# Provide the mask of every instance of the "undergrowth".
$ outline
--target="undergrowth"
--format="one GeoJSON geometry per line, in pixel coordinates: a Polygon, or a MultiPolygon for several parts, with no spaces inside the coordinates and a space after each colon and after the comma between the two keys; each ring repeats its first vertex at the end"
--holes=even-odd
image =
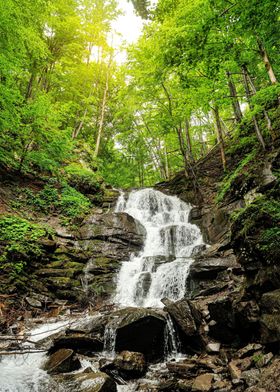
{"type": "Polygon", "coordinates": [[[43,250],[40,240],[44,237],[50,237],[52,233],[51,229],[30,222],[16,216],[7,216],[0,216],[0,247],[1,251],[0,262],[0,270],[2,274],[8,274],[11,279],[13,280],[18,278],[28,265],[29,259],[37,259],[42,256],[43,250]]]}

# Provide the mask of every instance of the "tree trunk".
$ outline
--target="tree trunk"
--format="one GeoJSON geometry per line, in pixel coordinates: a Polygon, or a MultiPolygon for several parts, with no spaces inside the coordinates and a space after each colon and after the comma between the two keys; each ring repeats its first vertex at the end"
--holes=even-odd
{"type": "Polygon", "coordinates": [[[272,85],[277,83],[277,79],[276,77],[272,66],[268,55],[266,50],[260,38],[258,36],[257,40],[260,53],[266,69],[270,80],[272,85]]]}
{"type": "Polygon", "coordinates": [[[96,143],[95,151],[94,153],[95,157],[97,157],[99,152],[100,147],[101,137],[103,132],[103,128],[105,115],[105,111],[107,99],[107,96],[109,88],[109,79],[110,71],[112,60],[112,55],[110,55],[106,77],[105,87],[104,90],[101,108],[101,112],[99,124],[98,133],[96,143]]]}
{"type": "Polygon", "coordinates": [[[240,123],[242,119],[242,113],[238,99],[237,94],[236,88],[231,76],[230,72],[227,72],[228,85],[230,93],[232,104],[233,109],[236,123],[240,123]]]}
{"type": "MultiPolygon", "coordinates": [[[[264,108],[263,112],[267,123],[267,128],[271,135],[273,142],[277,137],[277,136],[273,130],[271,120],[269,116],[267,111],[264,108]]],[[[242,70],[245,75],[253,93],[254,94],[258,93],[257,92],[257,90],[251,77],[247,69],[246,65],[243,65],[242,70]]]]}
{"type": "Polygon", "coordinates": [[[185,122],[185,134],[186,136],[187,148],[188,151],[190,162],[192,162],[193,164],[194,160],[192,148],[192,143],[190,135],[190,123],[188,119],[186,119],[185,122]]]}
{"type": "Polygon", "coordinates": [[[224,171],[226,170],[226,163],[225,148],[223,136],[222,131],[222,127],[218,109],[217,104],[213,109],[213,113],[215,120],[215,127],[217,135],[218,141],[220,148],[221,158],[224,171]]]}
{"type": "MultiPolygon", "coordinates": [[[[252,109],[251,100],[251,94],[249,85],[248,80],[247,71],[244,67],[243,69],[243,81],[246,94],[246,95],[250,109],[252,109]]],[[[257,119],[255,115],[252,117],[255,130],[257,137],[264,150],[266,149],[265,143],[259,127],[257,119]]]]}

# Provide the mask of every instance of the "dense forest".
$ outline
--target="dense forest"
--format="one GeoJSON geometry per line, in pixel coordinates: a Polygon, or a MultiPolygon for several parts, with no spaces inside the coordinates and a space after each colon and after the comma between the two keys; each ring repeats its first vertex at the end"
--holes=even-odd
{"type": "Polygon", "coordinates": [[[280,5],[279,0],[60,0],[1,0],[0,5],[0,381],[0,391],[11,392],[115,392],[120,391],[165,392],[278,392],[280,387],[280,250],[280,5]],[[134,42],[128,34],[121,41],[117,29],[125,5],[129,5],[144,27],[134,42]]]}
{"type": "Polygon", "coordinates": [[[159,1],[155,10],[148,11],[146,2],[134,2],[139,14],[149,19],[138,42],[128,47],[128,61],[119,66],[111,40],[112,24],[119,14],[117,1],[84,0],[26,1],[20,3],[10,0],[1,4],[1,111],[0,162],[2,166],[22,172],[59,176],[84,175],[97,182],[102,180],[115,186],[137,186],[150,185],[160,180],[166,180],[179,170],[185,169],[188,175],[194,175],[193,164],[219,143],[224,169],[227,170],[227,158],[224,145],[230,144],[232,149],[247,149],[252,160],[256,149],[271,149],[277,137],[279,112],[279,13],[278,1],[251,1],[245,6],[240,2],[217,1],[195,2],[164,0],[159,1]]]}

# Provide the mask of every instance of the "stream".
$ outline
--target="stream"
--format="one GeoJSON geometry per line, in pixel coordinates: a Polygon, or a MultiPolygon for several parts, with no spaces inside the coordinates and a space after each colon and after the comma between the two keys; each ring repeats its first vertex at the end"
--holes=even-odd
{"type": "MultiPolygon", "coordinates": [[[[189,268],[193,260],[191,256],[196,247],[203,244],[202,234],[197,226],[189,223],[189,215],[192,207],[175,196],[168,196],[158,191],[151,189],[133,190],[129,195],[121,192],[114,212],[124,212],[132,216],[139,224],[139,230],[145,229],[145,240],[143,250],[138,254],[132,254],[130,260],[122,263],[117,279],[117,289],[111,301],[119,308],[132,307],[155,308],[164,308],[161,299],[166,298],[176,301],[184,297],[189,268]]],[[[45,351],[35,353],[4,356],[0,357],[0,392],[32,392],[65,391],[66,389],[53,384],[53,380],[41,367],[45,360],[45,351]]],[[[93,316],[84,315],[74,319],[69,316],[58,320],[52,320],[39,326],[27,327],[28,340],[35,343],[24,343],[29,351],[36,346],[36,342],[41,341],[71,326],[75,326],[93,316]]],[[[164,338],[165,360],[180,358],[180,343],[171,319],[167,315],[164,338]]],[[[115,332],[119,320],[114,320],[105,328],[103,357],[112,358],[115,354],[115,332]]],[[[150,366],[145,379],[149,379],[153,384],[153,372],[160,368],[164,371],[164,363],[150,366]]],[[[90,365],[94,371],[98,370],[98,360],[101,355],[97,355],[95,361],[82,361],[82,370],[90,365]]],[[[118,385],[118,391],[135,391],[136,385],[133,381],[125,385],[118,385]]]]}

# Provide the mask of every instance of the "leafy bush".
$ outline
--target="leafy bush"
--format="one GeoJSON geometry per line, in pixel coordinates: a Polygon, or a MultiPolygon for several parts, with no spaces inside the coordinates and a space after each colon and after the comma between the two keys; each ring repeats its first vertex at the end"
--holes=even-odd
{"type": "Polygon", "coordinates": [[[93,171],[93,170],[84,167],[80,164],[76,163],[72,163],[65,168],[65,170],[69,184],[79,190],[88,190],[95,191],[99,189],[102,182],[102,179],[99,173],[93,171]]]}
{"type": "Polygon", "coordinates": [[[51,235],[51,231],[39,225],[31,223],[24,219],[14,216],[2,216],[0,219],[0,245],[2,249],[0,260],[0,270],[7,273],[8,272],[11,277],[14,277],[22,272],[26,266],[29,258],[38,258],[42,253],[42,247],[39,242],[40,238],[51,235]]]}
{"type": "Polygon", "coordinates": [[[31,190],[27,188],[23,191],[26,198],[27,205],[32,206],[38,211],[42,212],[47,213],[55,211],[65,216],[72,218],[79,216],[85,213],[90,209],[91,203],[89,199],[75,189],[70,186],[66,183],[62,185],[55,181],[51,181],[47,184],[46,184],[42,190],[36,193],[31,190]]]}

